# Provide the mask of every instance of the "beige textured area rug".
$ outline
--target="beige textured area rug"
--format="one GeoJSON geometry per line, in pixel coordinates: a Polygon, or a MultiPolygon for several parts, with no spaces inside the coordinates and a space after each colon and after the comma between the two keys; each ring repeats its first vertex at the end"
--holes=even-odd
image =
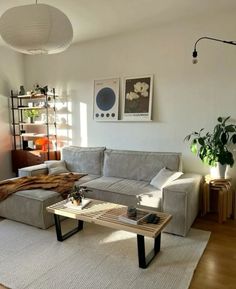
{"type": "MultiPolygon", "coordinates": [[[[91,224],[84,224],[84,229],[62,243],[57,241],[54,227],[47,230],[43,230],[8,220],[3,220],[0,224],[0,283],[13,289],[112,289],[141,289],[145,288],[156,289],[185,289],[189,287],[194,271],[209,239],[210,232],[192,229],[186,238],[179,237],[163,233],[162,235],[161,250],[147,269],[140,269],[138,265],[136,239],[136,235],[127,232],[114,230],[91,224]]],[[[61,223],[67,230],[71,225],[72,220],[67,220],[61,223]]],[[[147,246],[153,245],[153,239],[148,239],[147,246]]]]}

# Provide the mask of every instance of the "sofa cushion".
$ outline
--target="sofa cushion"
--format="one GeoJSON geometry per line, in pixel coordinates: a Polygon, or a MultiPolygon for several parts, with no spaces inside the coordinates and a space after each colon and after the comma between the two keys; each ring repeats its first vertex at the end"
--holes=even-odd
{"type": "Polygon", "coordinates": [[[69,171],[74,172],[85,173],[95,175],[101,175],[103,163],[103,153],[105,149],[104,147],[93,147],[87,148],[83,147],[69,146],[70,147],[66,147],[62,148],[62,152],[61,157],[66,163],[66,166],[69,171]]]}
{"type": "Polygon", "coordinates": [[[48,169],[48,174],[51,175],[55,175],[63,173],[69,173],[69,169],[68,171],[66,167],[65,161],[60,160],[50,161],[51,160],[43,162],[45,163],[48,169]]]}
{"type": "Polygon", "coordinates": [[[114,177],[130,179],[134,180],[150,182],[153,177],[164,167],[168,168],[170,170],[175,171],[179,171],[181,168],[181,153],[170,153],[148,152],[133,151],[115,150],[105,150],[104,155],[104,164],[103,175],[107,177],[114,177]]]}
{"type": "Polygon", "coordinates": [[[151,180],[150,184],[160,190],[164,187],[169,184],[173,181],[179,178],[183,173],[181,172],[176,172],[169,170],[165,168],[162,168],[155,177],[151,180]]]}
{"type": "Polygon", "coordinates": [[[76,186],[83,185],[85,184],[83,183],[86,183],[92,180],[96,179],[100,177],[100,175],[94,175],[88,174],[90,175],[86,175],[82,177],[77,181],[75,183],[76,186]]]}
{"type": "Polygon", "coordinates": [[[128,205],[142,206],[155,208],[155,210],[161,210],[161,203],[162,195],[161,191],[156,189],[148,183],[143,181],[130,180],[126,179],[111,177],[101,177],[85,183],[82,183],[93,191],[86,193],[86,196],[92,198],[128,205]]]}

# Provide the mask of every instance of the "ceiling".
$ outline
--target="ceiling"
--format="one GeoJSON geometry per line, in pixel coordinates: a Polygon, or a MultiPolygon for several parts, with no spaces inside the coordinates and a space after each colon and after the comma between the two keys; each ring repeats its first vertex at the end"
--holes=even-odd
{"type": "MultiPolygon", "coordinates": [[[[198,17],[205,15],[214,14],[236,10],[236,0],[147,0],[38,0],[38,3],[42,3],[54,6],[63,11],[70,18],[73,28],[74,34],[73,43],[77,42],[86,41],[111,35],[123,33],[129,31],[135,30],[153,25],[160,25],[187,18],[198,17]]],[[[8,9],[15,6],[31,4],[36,0],[0,0],[0,16],[8,9]]],[[[4,43],[0,38],[0,44],[4,43]]]]}

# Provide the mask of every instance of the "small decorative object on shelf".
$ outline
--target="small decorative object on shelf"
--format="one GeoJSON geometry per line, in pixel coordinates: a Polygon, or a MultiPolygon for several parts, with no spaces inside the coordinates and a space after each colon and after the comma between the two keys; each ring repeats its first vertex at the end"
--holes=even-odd
{"type": "Polygon", "coordinates": [[[19,95],[25,95],[25,90],[23,85],[21,85],[20,88],[19,95]]]}
{"type": "Polygon", "coordinates": [[[36,83],[34,90],[32,94],[37,94],[35,95],[39,94],[43,94],[43,95],[47,94],[48,90],[48,86],[41,87],[37,84],[36,83]]]}
{"type": "Polygon", "coordinates": [[[48,147],[50,143],[48,139],[49,138],[44,137],[46,138],[42,138],[36,139],[35,144],[37,145],[35,146],[40,146],[42,150],[43,151],[47,151],[48,149],[48,147]]]}

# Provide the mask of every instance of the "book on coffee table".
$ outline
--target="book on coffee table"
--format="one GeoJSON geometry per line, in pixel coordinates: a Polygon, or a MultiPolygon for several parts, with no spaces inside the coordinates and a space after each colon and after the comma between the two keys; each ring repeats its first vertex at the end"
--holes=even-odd
{"type": "Polygon", "coordinates": [[[119,221],[125,222],[131,224],[137,225],[138,224],[149,216],[152,213],[144,211],[137,209],[136,212],[136,216],[134,217],[129,217],[127,214],[127,212],[123,214],[119,215],[118,220],[119,218],[119,221]]]}
{"type": "Polygon", "coordinates": [[[78,210],[81,210],[91,202],[91,200],[89,199],[82,199],[82,203],[81,201],[80,205],[75,205],[71,202],[70,201],[66,203],[65,202],[65,207],[78,210]]]}

